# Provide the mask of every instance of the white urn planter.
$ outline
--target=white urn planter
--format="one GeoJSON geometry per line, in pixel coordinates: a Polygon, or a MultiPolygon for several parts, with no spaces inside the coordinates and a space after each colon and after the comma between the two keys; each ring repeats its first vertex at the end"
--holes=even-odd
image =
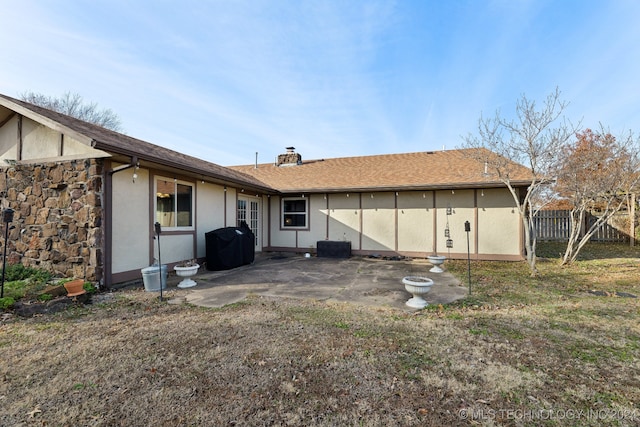
{"type": "Polygon", "coordinates": [[[419,309],[425,308],[428,304],[426,300],[422,297],[429,292],[434,282],[430,278],[415,276],[403,277],[402,281],[407,291],[413,295],[406,303],[407,306],[419,309]]]}
{"type": "Polygon", "coordinates": [[[426,257],[433,266],[429,271],[435,273],[442,273],[444,270],[440,267],[444,262],[446,260],[446,256],[430,255],[426,257]]]}
{"type": "Polygon", "coordinates": [[[177,275],[184,278],[177,286],[182,289],[187,288],[193,287],[198,283],[190,278],[195,275],[199,268],[199,264],[188,266],[175,266],[174,269],[177,275]]]}

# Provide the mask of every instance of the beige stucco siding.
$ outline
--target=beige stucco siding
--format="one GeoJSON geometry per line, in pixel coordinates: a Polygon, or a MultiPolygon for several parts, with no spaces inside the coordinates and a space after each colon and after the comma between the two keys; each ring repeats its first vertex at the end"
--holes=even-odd
{"type": "Polygon", "coordinates": [[[326,200],[324,199],[324,195],[313,195],[309,197],[309,214],[308,218],[309,224],[309,230],[301,231],[298,232],[298,246],[301,248],[316,248],[318,240],[326,240],[327,217],[326,200]]]}
{"type": "Polygon", "coordinates": [[[147,170],[141,169],[137,171],[138,178],[132,183],[132,171],[123,171],[113,175],[112,210],[112,272],[117,273],[140,269],[149,265],[149,252],[150,232],[149,221],[150,215],[149,174],[147,170]]]}
{"type": "Polygon", "coordinates": [[[281,214],[281,209],[282,199],[279,197],[271,197],[271,210],[270,214],[271,222],[271,245],[277,247],[286,247],[297,248],[296,244],[297,230],[280,230],[281,214]]]}
{"type": "Polygon", "coordinates": [[[225,193],[226,191],[226,217],[223,219],[224,225],[222,226],[227,227],[236,226],[237,204],[237,196],[238,192],[235,188],[227,187],[225,193]]]}
{"type": "Polygon", "coordinates": [[[363,193],[362,198],[362,250],[371,250],[392,251],[396,249],[396,222],[395,199],[395,193],[388,192],[384,193],[363,193]]]}
{"type": "MultiPolygon", "coordinates": [[[[160,239],[161,258],[162,264],[167,264],[174,263],[186,260],[193,259],[193,236],[190,234],[177,235],[165,234],[161,234],[160,239]]],[[[154,242],[154,252],[156,259],[158,253],[157,242],[157,238],[154,242]]]]}
{"type": "Polygon", "coordinates": [[[12,160],[16,160],[16,148],[18,140],[18,116],[16,115],[9,120],[4,126],[0,127],[0,161],[4,161],[5,159],[12,160]]]}
{"type": "Polygon", "coordinates": [[[507,189],[469,190],[455,190],[356,193],[320,194],[309,195],[309,228],[304,230],[281,230],[281,197],[271,196],[268,218],[270,222],[270,247],[306,250],[315,248],[318,240],[350,241],[354,252],[369,253],[397,253],[413,256],[425,256],[435,253],[457,257],[466,257],[468,236],[471,256],[487,259],[516,259],[520,257],[519,219],[510,194],[507,189]],[[447,249],[446,225],[454,247],[447,249]],[[469,234],[465,231],[465,221],[470,222],[471,230],[469,234]]]}
{"type": "Polygon", "coordinates": [[[225,194],[224,187],[216,184],[198,182],[196,185],[196,192],[197,208],[196,212],[197,228],[197,257],[206,257],[206,246],[205,233],[225,226],[224,222],[225,204],[225,194]]]}
{"type": "MultiPolygon", "coordinates": [[[[436,226],[436,231],[437,253],[445,256],[448,252],[457,253],[467,253],[467,236],[464,226],[465,221],[469,221],[472,225],[474,222],[474,190],[455,190],[454,192],[450,191],[436,191],[436,198],[437,217],[436,226]],[[450,236],[453,241],[453,247],[449,249],[446,246],[445,230],[448,223],[450,236]],[[451,214],[447,216],[447,208],[451,208],[451,214]]],[[[475,253],[475,246],[474,239],[470,235],[470,249],[471,253],[475,253]]]]}
{"type": "Polygon", "coordinates": [[[259,247],[256,247],[256,251],[262,251],[262,248],[268,244],[269,240],[270,233],[269,226],[269,209],[270,197],[264,196],[261,197],[260,214],[260,224],[261,238],[259,242],[259,247]]]}
{"type": "MultiPolygon", "coordinates": [[[[138,176],[134,184],[131,178],[134,170],[122,171],[113,175],[113,239],[112,270],[113,274],[135,271],[148,266],[151,259],[158,257],[157,240],[153,238],[149,223],[154,197],[149,192],[151,187],[149,171],[141,168],[136,171],[138,176]]],[[[163,264],[170,264],[189,259],[206,257],[206,243],[205,234],[210,231],[227,226],[235,226],[236,216],[236,190],[212,183],[196,181],[194,185],[195,213],[195,233],[187,231],[180,235],[175,231],[162,233],[160,237],[161,260],[163,264]]]]}
{"type": "Polygon", "coordinates": [[[477,196],[478,212],[478,249],[479,253],[499,254],[518,254],[520,246],[520,236],[518,231],[520,228],[520,220],[518,212],[514,207],[514,202],[513,198],[509,192],[505,190],[497,190],[483,190],[481,194],[485,194],[477,196]]]}
{"type": "MultiPolygon", "coordinates": [[[[63,160],[67,158],[91,158],[108,157],[107,153],[93,148],[46,126],[27,118],[22,117],[22,146],[20,156],[21,161],[33,161],[43,159],[50,159],[63,160]]],[[[0,160],[18,160],[19,116],[16,115],[0,128],[0,160]]]]}
{"type": "Polygon", "coordinates": [[[353,250],[360,250],[360,218],[361,214],[360,205],[360,195],[355,192],[350,194],[332,194],[328,195],[329,205],[329,240],[344,241],[351,241],[353,250]]]}
{"type": "Polygon", "coordinates": [[[22,148],[22,160],[57,157],[59,154],[60,148],[61,134],[58,132],[31,120],[24,118],[22,128],[23,139],[22,148]]]}
{"type": "MultiPolygon", "coordinates": [[[[60,133],[27,118],[22,118],[22,160],[57,157],[59,153],[61,136],[60,133]]],[[[18,160],[18,143],[20,136],[19,125],[20,117],[17,115],[12,118],[0,129],[0,147],[1,159],[18,160]]]]}
{"type": "MultiPolygon", "coordinates": [[[[148,170],[141,168],[136,171],[137,175],[135,182],[132,181],[133,169],[123,171],[113,174],[112,223],[112,270],[114,274],[138,270],[148,266],[151,258],[158,258],[157,239],[153,239],[152,233],[149,221],[153,207],[153,198],[150,194],[150,175],[148,170]],[[150,242],[152,242],[153,251],[150,255],[150,242]]],[[[169,264],[196,257],[194,253],[194,237],[192,233],[187,233],[178,235],[166,233],[162,233],[160,237],[161,260],[163,264],[169,264]]],[[[207,209],[211,209],[212,205],[223,200],[223,190],[216,185],[208,184],[196,186],[195,196],[197,213],[207,209]]],[[[195,214],[198,225],[197,230],[203,230],[198,235],[202,240],[204,249],[204,232],[209,230],[209,226],[216,228],[223,218],[222,202],[219,206],[212,208],[218,210],[210,216],[200,213],[195,214]],[[203,220],[206,224],[205,229],[200,226],[203,220]]]]}
{"type": "Polygon", "coordinates": [[[428,254],[432,254],[433,244],[433,192],[403,192],[398,195],[397,208],[398,206],[398,250],[402,252],[424,252],[428,254]]]}
{"type": "Polygon", "coordinates": [[[276,231],[276,234],[272,233],[271,242],[272,246],[279,247],[286,247],[295,248],[297,247],[296,242],[297,232],[294,230],[283,230],[281,231],[276,231]]]}
{"type": "Polygon", "coordinates": [[[96,150],[87,145],[80,142],[72,138],[65,134],[62,146],[63,146],[63,157],[66,156],[87,155],[89,157],[102,157],[105,153],[100,150],[96,150]]]}

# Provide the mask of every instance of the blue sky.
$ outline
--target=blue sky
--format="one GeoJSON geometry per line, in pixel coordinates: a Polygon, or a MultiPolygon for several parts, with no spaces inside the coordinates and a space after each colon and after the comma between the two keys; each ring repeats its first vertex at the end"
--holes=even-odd
{"type": "Polygon", "coordinates": [[[126,134],[223,165],[252,164],[258,151],[260,163],[272,161],[290,145],[307,159],[447,149],[462,145],[462,136],[475,131],[480,113],[512,115],[517,100],[522,94],[540,101],[558,86],[569,105],[565,116],[588,127],[608,126],[614,134],[640,130],[640,2],[633,0],[533,0],[363,1],[347,0],[321,1],[91,0],[0,0],[0,93],[15,97],[27,90],[55,96],[71,91],[119,114],[126,134]]]}

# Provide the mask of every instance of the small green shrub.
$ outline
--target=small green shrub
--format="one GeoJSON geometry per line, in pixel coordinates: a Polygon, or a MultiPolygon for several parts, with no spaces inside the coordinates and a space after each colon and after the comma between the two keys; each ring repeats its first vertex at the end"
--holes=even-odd
{"type": "Polygon", "coordinates": [[[11,308],[15,303],[15,299],[11,297],[2,297],[4,298],[0,298],[0,309],[5,310],[11,308]]]}
{"type": "Polygon", "coordinates": [[[5,274],[5,281],[9,282],[30,279],[35,282],[44,283],[48,282],[51,278],[51,273],[44,270],[31,267],[26,267],[21,264],[11,264],[6,267],[5,274]]]}
{"type": "MultiPolygon", "coordinates": [[[[18,300],[24,298],[36,298],[40,292],[44,289],[51,278],[51,273],[37,268],[27,267],[21,264],[13,264],[6,266],[4,273],[4,292],[6,296],[18,300]]],[[[0,275],[3,274],[0,268],[0,275]]]]}
{"type": "Polygon", "coordinates": [[[4,285],[4,291],[7,296],[17,300],[25,297],[27,290],[27,282],[24,280],[17,280],[13,281],[6,281],[4,285]]]}
{"type": "Polygon", "coordinates": [[[97,292],[97,288],[90,282],[85,282],[83,286],[83,288],[88,294],[92,294],[97,292]]]}
{"type": "Polygon", "coordinates": [[[43,301],[49,301],[53,299],[53,297],[52,295],[47,293],[44,293],[38,296],[38,300],[43,301]]]}

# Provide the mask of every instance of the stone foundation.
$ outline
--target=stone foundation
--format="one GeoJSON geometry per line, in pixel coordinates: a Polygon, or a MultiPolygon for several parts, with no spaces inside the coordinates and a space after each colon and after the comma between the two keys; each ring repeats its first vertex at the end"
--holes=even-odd
{"type": "MultiPolygon", "coordinates": [[[[10,225],[7,252],[7,264],[21,263],[26,266],[41,268],[52,272],[55,276],[79,278],[96,283],[101,282],[103,270],[102,247],[103,243],[102,178],[103,163],[100,158],[36,164],[16,165],[0,168],[0,194],[2,198],[2,209],[10,208],[15,211],[13,221],[10,225]]],[[[3,223],[0,241],[4,249],[4,225],[3,223]]]]}

